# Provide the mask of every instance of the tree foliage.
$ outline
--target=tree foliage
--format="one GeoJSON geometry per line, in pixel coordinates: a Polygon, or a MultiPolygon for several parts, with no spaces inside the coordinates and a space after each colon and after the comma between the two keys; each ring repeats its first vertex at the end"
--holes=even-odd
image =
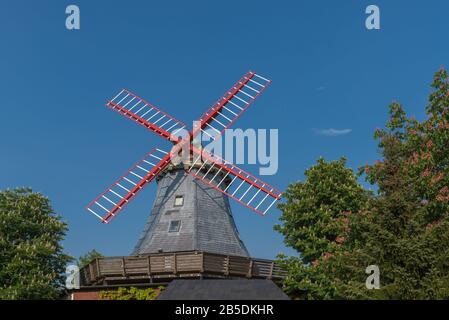
{"type": "Polygon", "coordinates": [[[100,299],[107,300],[155,300],[164,289],[163,285],[156,288],[148,288],[124,287],[120,287],[116,290],[105,290],[100,292],[100,299]]]}
{"type": "MultiPolygon", "coordinates": [[[[365,228],[370,236],[365,241],[366,246],[378,248],[375,250],[366,250],[365,254],[375,263],[379,264],[383,278],[383,287],[373,296],[382,298],[405,299],[449,299],[449,151],[449,80],[447,71],[442,69],[435,74],[432,85],[433,91],[430,96],[426,110],[427,118],[422,122],[406,115],[404,108],[398,103],[393,103],[390,107],[390,116],[385,129],[376,131],[375,136],[378,140],[383,159],[374,164],[363,168],[367,180],[377,185],[380,193],[372,203],[370,222],[365,228]]],[[[354,291],[355,296],[364,295],[359,291],[354,291]]]]}
{"type": "Polygon", "coordinates": [[[60,243],[66,234],[67,227],[54,212],[48,198],[27,188],[0,191],[0,299],[54,299],[60,297],[64,283],[64,274],[66,265],[72,258],[63,253],[63,249],[60,243]]]}
{"type": "Polygon", "coordinates": [[[92,261],[97,258],[100,258],[105,257],[102,254],[94,249],[91,250],[85,254],[79,257],[77,264],[79,268],[82,268],[87,265],[92,261]]]}
{"type": "Polygon", "coordinates": [[[283,265],[287,269],[289,276],[286,281],[287,292],[294,297],[304,293],[306,298],[315,299],[331,299],[336,295],[334,286],[331,278],[324,270],[327,261],[336,254],[342,251],[342,246],[346,241],[348,230],[349,217],[354,212],[362,211],[366,206],[369,195],[357,181],[357,177],[351,169],[345,168],[346,160],[343,158],[337,161],[327,162],[321,157],[315,166],[305,171],[306,181],[290,185],[284,195],[287,201],[279,206],[283,213],[280,219],[282,224],[274,227],[285,236],[285,243],[302,254],[298,257],[282,257],[284,261],[283,265]]]}
{"type": "MultiPolygon", "coordinates": [[[[368,182],[377,186],[377,193],[366,202],[366,206],[351,212],[348,217],[344,240],[326,259],[320,259],[314,264],[303,258],[283,259],[292,274],[286,281],[286,288],[292,292],[307,292],[300,297],[311,298],[369,299],[449,299],[449,104],[449,79],[447,71],[442,69],[435,74],[425,120],[419,121],[412,117],[408,117],[402,105],[396,102],[389,106],[389,118],[384,129],[378,129],[375,133],[382,159],[359,169],[368,182]],[[373,264],[379,266],[381,274],[381,289],[368,291],[365,286],[365,267],[373,264]]],[[[287,191],[287,203],[282,207],[286,243],[308,256],[311,251],[308,247],[315,248],[318,255],[323,247],[323,237],[316,237],[330,228],[306,217],[311,214],[297,208],[297,202],[303,203],[304,194],[298,193],[293,195],[287,191]],[[319,230],[311,233],[303,231],[314,228],[319,230]],[[295,235],[302,238],[293,243],[295,235]],[[295,222],[294,228],[285,228],[295,222]],[[308,246],[298,245],[309,241],[308,246]],[[297,218],[301,214],[306,218],[297,218]]],[[[318,190],[305,195],[312,197],[310,210],[322,216],[322,200],[320,196],[326,188],[323,182],[312,181],[308,175],[305,184],[313,184],[318,190]]],[[[349,198],[337,189],[329,191],[327,197],[345,199],[349,198]]],[[[324,181],[336,180],[335,172],[325,171],[324,181]]],[[[299,188],[296,183],[289,190],[299,188]]]]}

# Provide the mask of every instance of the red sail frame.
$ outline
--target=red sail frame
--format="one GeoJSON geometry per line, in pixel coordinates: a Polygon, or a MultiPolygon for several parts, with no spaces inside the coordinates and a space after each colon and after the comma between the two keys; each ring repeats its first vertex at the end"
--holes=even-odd
{"type": "Polygon", "coordinates": [[[266,88],[272,81],[249,70],[234,86],[199,118],[199,127],[193,128],[183,139],[175,134],[187,126],[126,89],[122,89],[115,97],[106,103],[109,108],[141,125],[160,136],[177,144],[170,153],[155,148],[143,159],[130,169],[104,192],[88,205],[87,209],[94,214],[104,223],[109,223],[137,194],[142,188],[154,179],[171,161],[171,155],[176,153],[188,142],[193,153],[199,159],[207,161],[196,171],[192,170],[194,165],[186,172],[190,174],[258,213],[264,215],[276,201],[280,200],[282,193],[278,190],[227,161],[207,151],[197,149],[191,142],[199,132],[204,132],[207,127],[218,133],[213,138],[214,140],[223,134],[226,129],[231,126],[266,88]],[[205,179],[214,167],[217,172],[214,176],[214,180],[220,172],[227,172],[222,181],[223,182],[227,176],[234,177],[227,187],[222,189],[216,181],[205,179]],[[151,168],[143,166],[151,162],[146,160],[157,152],[161,152],[165,154],[162,158],[156,156],[160,161],[156,164],[151,163],[151,168]],[[262,200],[257,206],[251,205],[261,191],[265,195],[262,200]],[[265,210],[258,210],[268,197],[273,200],[265,210]],[[239,187],[232,193],[227,191],[235,181],[240,181],[239,187]],[[244,194],[239,197],[235,195],[244,184],[249,185],[244,194]],[[208,164],[206,175],[201,176],[200,172],[205,164],[208,164]],[[108,213],[103,217],[97,213],[98,208],[108,213]],[[120,183],[124,181],[131,183],[131,187],[125,187],[120,183]],[[116,186],[128,192],[124,195],[118,192],[116,186]],[[252,194],[251,200],[243,198],[250,196],[253,188],[258,191],[252,194]],[[142,170],[146,173],[142,175],[136,173],[137,170],[142,170]],[[212,125],[218,124],[222,127],[221,131],[212,125]],[[136,176],[141,179],[138,181],[131,180],[136,176]],[[154,117],[156,121],[151,121],[154,117]]]}
{"type": "Polygon", "coordinates": [[[203,149],[201,150],[192,146],[194,157],[192,165],[186,172],[194,176],[210,186],[218,190],[254,211],[264,216],[275,202],[281,200],[282,192],[273,187],[229,162],[203,149]],[[238,189],[231,193],[230,185],[222,183],[226,177],[232,178],[231,185],[236,181],[240,182],[238,189]],[[244,193],[240,193],[240,197],[236,196],[237,192],[244,185],[249,186],[244,193]],[[260,209],[261,205],[270,197],[273,201],[266,205],[264,210],[260,209]],[[199,169],[195,171],[198,162],[203,165],[199,169]],[[253,188],[257,191],[247,194],[253,188]],[[213,175],[212,179],[205,178],[209,175],[213,175]],[[261,198],[255,199],[260,194],[261,198]],[[255,202],[258,205],[250,205],[255,202]],[[223,174],[219,175],[220,171],[223,174]],[[245,201],[242,200],[246,197],[245,201]]]}
{"type": "Polygon", "coordinates": [[[249,71],[241,78],[215,103],[198,119],[196,123],[200,122],[199,127],[191,129],[190,134],[194,139],[200,131],[204,132],[204,129],[210,128],[219,134],[212,136],[206,132],[205,133],[212,137],[213,141],[223,134],[225,130],[231,126],[248,108],[255,100],[268,86],[272,81],[261,76],[251,71],[249,71]],[[252,90],[257,93],[255,95],[251,95],[242,89],[252,90]],[[258,89],[255,89],[248,84],[252,81],[258,89]],[[215,121],[217,126],[219,126],[219,130],[210,124],[215,121]],[[237,99],[241,102],[233,102],[233,99],[237,99]],[[221,118],[220,122],[218,119],[219,115],[221,118]],[[244,95],[239,96],[239,92],[244,95]],[[226,109],[227,115],[224,114],[226,109]],[[256,77],[258,81],[254,80],[256,77]]]}
{"type": "Polygon", "coordinates": [[[109,223],[142,189],[146,185],[154,179],[171,161],[171,154],[156,148],[147,155],[130,169],[101,194],[89,204],[86,208],[88,210],[100,219],[104,223],[109,223]],[[148,160],[152,157],[160,159],[157,165],[148,160]],[[161,154],[166,154],[161,158],[154,155],[158,152],[161,154]],[[98,211],[99,210],[106,211],[106,215],[102,216],[98,211]],[[135,179],[136,175],[140,180],[136,181],[135,179]],[[123,190],[127,191],[124,195],[123,190]]]}
{"type": "Polygon", "coordinates": [[[122,91],[111,100],[106,103],[106,106],[112,110],[130,119],[160,136],[172,142],[177,142],[181,139],[174,134],[187,126],[180,121],[177,120],[173,117],[126,89],[122,89],[122,91]],[[156,123],[165,118],[165,120],[160,123],[164,125],[156,125],[156,123]],[[153,117],[156,121],[150,121],[153,117]],[[132,105],[129,109],[125,107],[132,105]],[[114,102],[114,100],[119,100],[119,102],[114,102]],[[149,118],[144,116],[149,116],[149,118]]]}

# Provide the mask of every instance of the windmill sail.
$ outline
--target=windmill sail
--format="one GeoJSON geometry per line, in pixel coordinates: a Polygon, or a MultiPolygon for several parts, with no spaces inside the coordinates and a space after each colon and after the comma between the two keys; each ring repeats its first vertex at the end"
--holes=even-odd
{"type": "Polygon", "coordinates": [[[240,79],[208,110],[201,116],[197,122],[192,135],[195,137],[200,131],[214,140],[220,136],[254,101],[265,89],[272,81],[251,71],[249,71],[240,79]]]}
{"type": "Polygon", "coordinates": [[[141,189],[158,175],[171,163],[172,156],[178,157],[183,155],[184,147],[188,145],[192,151],[187,154],[189,161],[193,152],[193,163],[186,171],[193,176],[246,206],[259,214],[265,215],[274,204],[281,199],[282,193],[273,187],[230,163],[204,150],[200,150],[191,142],[197,134],[202,133],[209,136],[214,140],[218,138],[254,101],[267,87],[272,81],[250,70],[241,78],[207,111],[200,118],[196,123],[194,128],[187,135],[185,131],[186,125],[124,88],[106,104],[109,108],[143,126],[162,137],[176,144],[170,153],[156,148],[128,171],[104,192],[88,205],[87,209],[104,223],[109,223],[136,195],[141,189]]]}
{"type": "Polygon", "coordinates": [[[140,161],[129,170],[113,184],[86,207],[87,209],[104,223],[109,223],[136,195],[143,187],[154,179],[170,162],[170,154],[160,149],[155,148],[140,161]]]}
{"type": "Polygon", "coordinates": [[[281,199],[282,193],[273,187],[225,160],[205,150],[200,150],[192,146],[193,152],[193,162],[187,172],[207,184],[224,193],[235,200],[261,215],[265,215],[275,203],[281,199]]]}
{"type": "Polygon", "coordinates": [[[186,125],[139,97],[133,93],[126,89],[122,89],[115,97],[107,102],[106,106],[107,106],[114,111],[128,118],[170,141],[179,141],[178,133],[182,133],[182,129],[186,128],[186,125]]]}

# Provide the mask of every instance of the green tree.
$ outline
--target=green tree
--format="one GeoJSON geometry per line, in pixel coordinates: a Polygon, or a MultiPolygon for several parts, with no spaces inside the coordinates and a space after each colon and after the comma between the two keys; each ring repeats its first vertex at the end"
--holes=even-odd
{"type": "Polygon", "coordinates": [[[71,257],[63,253],[63,249],[60,243],[66,234],[67,227],[54,212],[48,198],[27,188],[0,191],[0,299],[55,299],[61,296],[65,279],[64,275],[66,264],[71,261],[71,257]]]}
{"type": "MultiPolygon", "coordinates": [[[[280,206],[284,223],[283,228],[277,227],[286,237],[286,243],[303,253],[299,258],[283,258],[290,275],[286,280],[286,288],[292,295],[312,299],[328,298],[347,299],[449,299],[449,97],[449,77],[447,71],[442,69],[435,74],[425,120],[419,121],[407,115],[401,104],[394,102],[389,107],[389,118],[384,129],[378,129],[375,133],[382,159],[360,169],[360,174],[365,176],[366,180],[377,187],[376,194],[362,201],[358,209],[353,209],[344,223],[343,241],[326,242],[335,235],[335,227],[322,223],[322,216],[327,222],[329,214],[322,211],[323,204],[327,205],[329,199],[334,199],[331,203],[346,202],[351,193],[338,192],[338,188],[327,193],[321,191],[331,181],[338,181],[336,172],[320,169],[324,175],[314,179],[309,173],[306,182],[292,185],[286,193],[287,203],[280,206]],[[368,265],[377,265],[380,269],[380,290],[368,290],[365,286],[366,275],[365,270],[368,265]],[[317,212],[316,216],[308,212],[317,212]],[[305,217],[298,218],[299,213],[305,217]],[[324,251],[324,255],[316,259],[324,251]],[[307,192],[307,186],[312,190],[307,192]]],[[[342,209],[336,206],[335,214],[342,209]]]]}
{"type": "Polygon", "coordinates": [[[391,299],[449,299],[449,293],[449,122],[449,80],[447,71],[442,69],[435,74],[425,120],[419,121],[406,115],[404,108],[398,103],[390,104],[390,116],[385,129],[375,131],[375,136],[379,141],[379,146],[383,159],[373,164],[361,168],[368,181],[378,186],[378,195],[372,202],[370,208],[369,223],[361,223],[356,226],[364,230],[365,238],[361,240],[363,247],[352,254],[352,267],[376,263],[380,268],[382,281],[380,290],[368,291],[360,286],[347,286],[347,294],[351,297],[357,297],[391,299]]]}
{"type": "Polygon", "coordinates": [[[343,252],[347,242],[349,217],[354,213],[365,209],[369,195],[358,182],[354,172],[345,166],[346,162],[344,158],[337,161],[328,162],[321,157],[315,166],[305,171],[306,181],[291,184],[284,195],[286,203],[278,205],[282,212],[281,221],[283,225],[276,225],[275,229],[285,236],[285,243],[299,252],[301,256],[288,258],[281,256],[283,263],[289,274],[285,282],[286,290],[291,296],[312,299],[330,299],[336,297],[337,293],[334,277],[331,273],[327,274],[328,262],[330,258],[339,253],[343,252]]]}
{"type": "Polygon", "coordinates": [[[104,257],[103,255],[94,249],[92,249],[84,255],[80,256],[77,262],[78,267],[81,268],[85,266],[95,259],[104,257]]]}

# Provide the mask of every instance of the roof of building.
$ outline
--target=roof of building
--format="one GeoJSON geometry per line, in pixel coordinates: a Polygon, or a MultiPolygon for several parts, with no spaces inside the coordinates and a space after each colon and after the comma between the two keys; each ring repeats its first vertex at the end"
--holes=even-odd
{"type": "Polygon", "coordinates": [[[158,298],[158,300],[289,300],[288,296],[284,294],[282,290],[271,280],[247,279],[226,279],[222,280],[212,279],[204,279],[200,280],[175,280],[171,282],[158,298]]]}

